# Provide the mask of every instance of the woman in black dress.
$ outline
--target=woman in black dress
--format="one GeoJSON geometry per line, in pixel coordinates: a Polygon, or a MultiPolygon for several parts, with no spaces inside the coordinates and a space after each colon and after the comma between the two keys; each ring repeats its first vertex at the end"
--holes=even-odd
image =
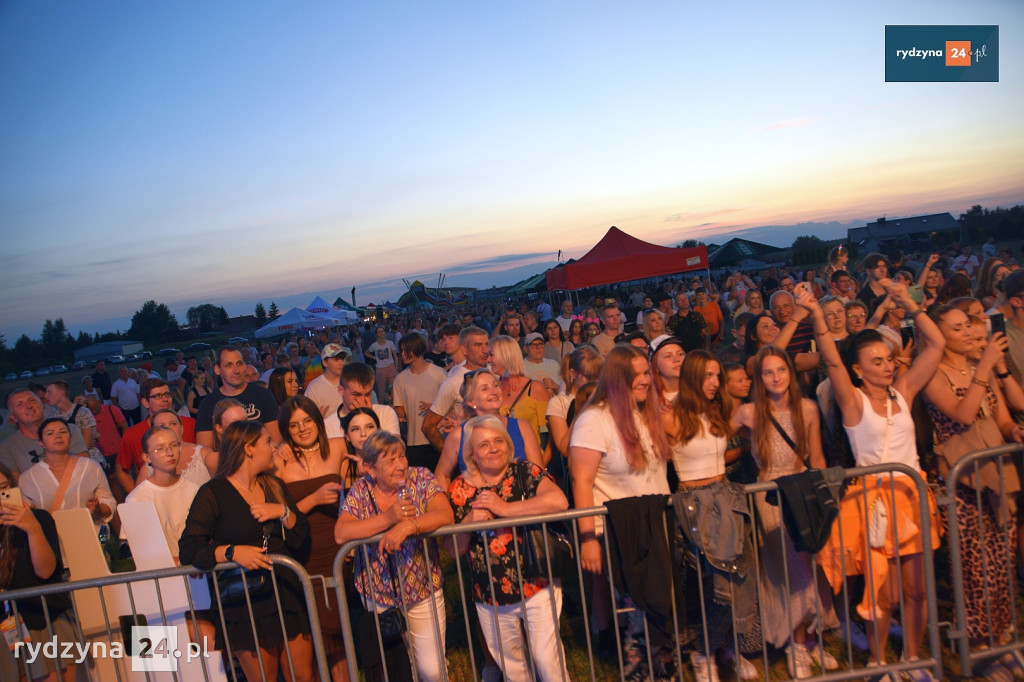
{"type": "MultiPolygon", "coordinates": [[[[285,679],[313,680],[312,647],[308,614],[297,577],[288,570],[275,571],[280,594],[280,614],[272,587],[262,592],[253,588],[260,575],[252,571],[273,569],[269,554],[295,555],[309,538],[308,520],[296,507],[283,483],[269,473],[274,467],[274,449],[269,433],[257,421],[237,421],[225,427],[220,445],[218,470],[214,478],[200,488],[193,502],[179,544],[180,561],[208,571],[218,563],[232,561],[247,570],[251,614],[245,599],[222,605],[228,643],[238,659],[248,680],[277,679],[280,665],[285,679]],[[285,645],[289,650],[293,670],[289,671],[285,645]],[[283,619],[286,633],[280,630],[283,619]]],[[[224,574],[220,574],[217,581],[224,582],[224,574]]]]}

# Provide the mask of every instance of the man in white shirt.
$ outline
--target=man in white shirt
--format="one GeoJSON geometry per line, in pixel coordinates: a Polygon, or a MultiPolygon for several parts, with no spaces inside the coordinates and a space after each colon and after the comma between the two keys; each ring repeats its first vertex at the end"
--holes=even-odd
{"type": "MultiPolygon", "coordinates": [[[[558,362],[552,359],[544,357],[545,341],[543,336],[536,331],[526,336],[525,341],[526,355],[524,359],[524,367],[526,376],[542,383],[551,395],[557,395],[560,370],[560,366],[558,362]]],[[[542,427],[542,431],[547,430],[542,427]]]]}
{"type": "Polygon", "coordinates": [[[369,407],[376,413],[382,429],[400,437],[400,425],[398,415],[391,406],[372,403],[375,378],[374,370],[364,363],[355,362],[343,366],[339,384],[342,401],[336,412],[325,417],[326,434],[329,438],[345,436],[340,420],[356,407],[369,407]]]}
{"type": "Polygon", "coordinates": [[[421,430],[423,418],[447,375],[443,369],[425,360],[426,344],[418,334],[406,334],[399,343],[399,353],[402,361],[407,367],[396,378],[393,389],[394,401],[394,408],[400,420],[407,422],[407,456],[410,466],[422,466],[432,471],[437,467],[438,454],[421,430]]]}
{"type": "Polygon", "coordinates": [[[571,300],[567,299],[562,301],[560,315],[555,318],[558,321],[564,332],[568,333],[572,322],[573,306],[571,300]]]}
{"type": "Polygon", "coordinates": [[[339,385],[345,360],[350,354],[348,349],[336,343],[327,343],[321,352],[323,373],[311,381],[305,390],[304,395],[312,400],[317,405],[321,412],[321,416],[326,417],[336,412],[342,401],[339,385]]]}
{"type": "Polygon", "coordinates": [[[139,386],[134,380],[130,378],[127,366],[122,365],[118,370],[118,380],[111,385],[111,402],[121,410],[130,424],[134,425],[141,420],[141,404],[139,398],[139,386]]]}
{"type": "Polygon", "coordinates": [[[425,416],[421,429],[423,433],[440,454],[445,440],[440,427],[442,419],[457,405],[461,404],[460,390],[466,373],[486,366],[489,352],[489,339],[486,331],[477,326],[467,326],[462,329],[459,336],[461,349],[465,357],[464,364],[453,366],[425,416]]]}
{"type": "Polygon", "coordinates": [[[953,262],[952,267],[954,271],[964,269],[967,273],[968,277],[973,277],[975,272],[979,266],[978,257],[972,253],[972,247],[966,243],[962,248],[962,253],[953,262]]]}

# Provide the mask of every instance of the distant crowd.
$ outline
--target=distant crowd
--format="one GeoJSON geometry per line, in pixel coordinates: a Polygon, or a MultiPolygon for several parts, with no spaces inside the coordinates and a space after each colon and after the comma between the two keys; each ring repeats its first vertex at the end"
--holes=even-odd
{"type": "MultiPolygon", "coordinates": [[[[978,247],[955,244],[938,253],[870,253],[852,262],[847,247],[835,247],[821,268],[772,267],[650,280],[554,298],[547,295],[390,315],[385,320],[167,358],[163,366],[119,367],[114,378],[101,360],[78,387],[61,380],[11,391],[3,403],[9,415],[0,447],[0,488],[19,488],[26,506],[0,506],[0,590],[62,581],[61,551],[50,512],[86,507],[98,526],[119,535],[118,506],[126,501],[153,500],[175,560],[205,568],[229,560],[249,569],[272,569],[266,554],[291,553],[313,574],[328,575],[340,544],[385,533],[366,561],[357,558],[351,581],[367,610],[404,609],[411,660],[423,680],[444,679],[445,611],[440,562],[425,560],[441,548],[410,539],[450,524],[607,505],[609,525],[642,515],[640,498],[734,500],[744,484],[834,467],[899,462],[936,482],[969,450],[1024,440],[1024,275],[1011,251],[990,239],[978,247]]],[[[686,644],[697,680],[718,680],[718,665],[731,666],[739,679],[757,679],[761,641],[784,651],[789,674],[796,679],[840,665],[821,644],[835,635],[867,651],[869,666],[885,663],[886,641],[898,618],[905,660],[917,660],[926,630],[919,492],[905,476],[846,492],[861,532],[828,537],[812,552],[792,542],[779,506],[762,493],[755,498],[760,587],[749,602],[706,593],[714,628],[686,644]],[[901,518],[898,541],[870,542],[869,504],[857,494],[880,499],[901,518]],[[870,586],[854,603],[839,589],[852,568],[841,560],[859,552],[866,558],[855,567],[870,586]]],[[[486,679],[568,679],[558,625],[562,601],[560,580],[520,576],[508,533],[456,535],[447,552],[468,557],[486,679]]],[[[1013,599],[1021,549],[1017,470],[982,470],[958,486],[957,503],[968,611],[965,627],[978,648],[1013,637],[1013,599]],[[1008,515],[998,497],[979,490],[1011,495],[1008,515]]],[[[270,680],[289,660],[298,679],[313,679],[312,647],[300,589],[283,574],[283,618],[270,607],[274,594],[253,596],[253,612],[224,604],[224,622],[208,613],[199,631],[228,640],[249,680],[260,679],[261,661],[270,680]]],[[[639,647],[633,622],[617,645],[610,595],[603,518],[580,518],[580,555],[595,620],[596,654],[617,661],[616,646],[639,647]]],[[[318,604],[334,680],[348,680],[336,603],[320,596],[318,604]]],[[[49,601],[49,618],[64,624],[59,637],[75,639],[68,604],[49,601]]],[[[1024,675],[1015,658],[991,660],[985,675],[1024,675]]],[[[29,630],[44,632],[43,607],[26,603],[29,630]]],[[[626,656],[632,674],[657,677],[642,656],[626,656]]],[[[931,542],[937,546],[944,523],[931,500],[931,542]]],[[[909,672],[914,679],[931,679],[924,668],[909,672]]]]}

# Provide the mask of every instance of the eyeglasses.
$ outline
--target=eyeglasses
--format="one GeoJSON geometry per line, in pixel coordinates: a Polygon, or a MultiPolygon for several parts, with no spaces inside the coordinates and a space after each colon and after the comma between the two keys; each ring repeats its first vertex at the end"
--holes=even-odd
{"type": "Polygon", "coordinates": [[[152,393],[147,396],[148,401],[149,400],[165,398],[171,398],[171,394],[168,392],[163,392],[161,393],[152,393]]]}
{"type": "Polygon", "coordinates": [[[165,446],[161,446],[154,448],[153,453],[157,455],[164,455],[164,454],[176,452],[181,450],[181,443],[175,442],[165,446]]]}
{"type": "Polygon", "coordinates": [[[463,381],[464,385],[467,381],[473,380],[471,379],[482,372],[490,372],[489,368],[483,367],[470,371],[466,372],[463,377],[463,381]]]}

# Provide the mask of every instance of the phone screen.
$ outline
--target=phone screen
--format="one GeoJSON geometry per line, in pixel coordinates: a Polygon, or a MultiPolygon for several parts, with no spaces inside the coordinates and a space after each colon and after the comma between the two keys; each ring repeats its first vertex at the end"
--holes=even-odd
{"type": "Polygon", "coordinates": [[[1005,334],[1006,331],[1004,315],[1000,313],[989,314],[990,326],[990,333],[994,334],[998,332],[1005,334]]]}

